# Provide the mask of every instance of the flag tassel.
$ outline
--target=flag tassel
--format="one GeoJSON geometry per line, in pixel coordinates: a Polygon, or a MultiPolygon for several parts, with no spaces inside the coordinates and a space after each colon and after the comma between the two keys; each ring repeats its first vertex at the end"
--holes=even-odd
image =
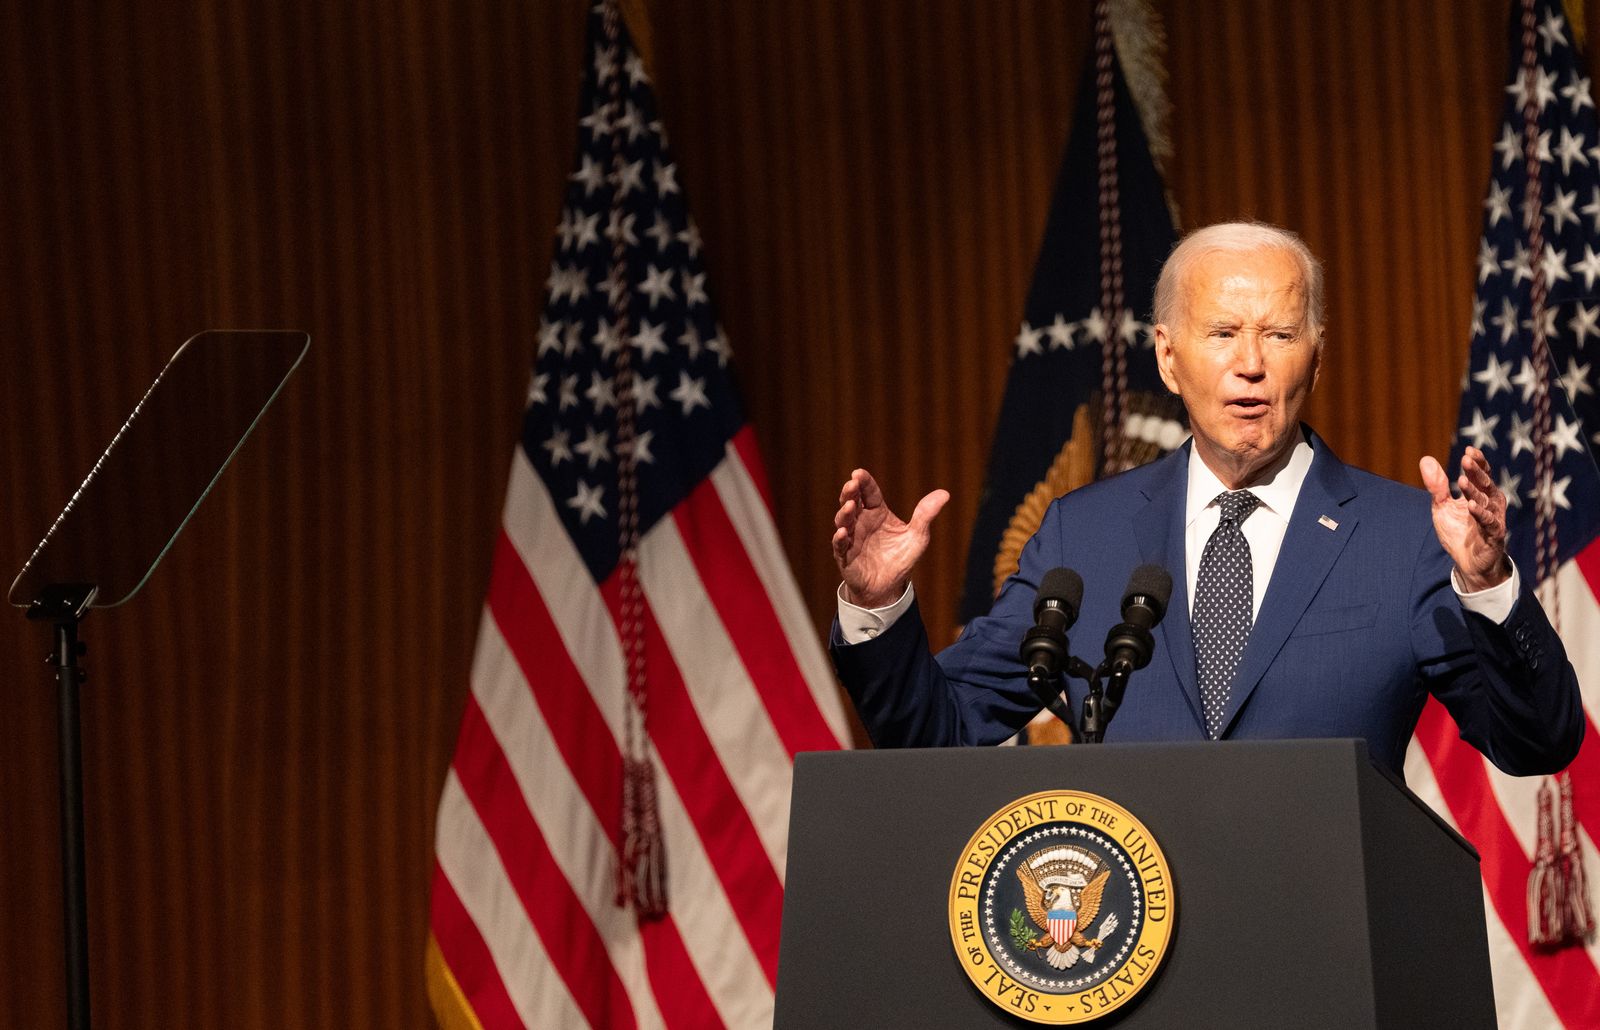
{"type": "Polygon", "coordinates": [[[1557,795],[1548,780],[1540,789],[1537,797],[1539,837],[1536,859],[1528,885],[1529,942],[1544,951],[1585,944],[1596,930],[1582,854],[1578,844],[1572,805],[1571,773],[1563,773],[1556,780],[1559,791],[1559,839],[1557,833],[1557,795]]]}

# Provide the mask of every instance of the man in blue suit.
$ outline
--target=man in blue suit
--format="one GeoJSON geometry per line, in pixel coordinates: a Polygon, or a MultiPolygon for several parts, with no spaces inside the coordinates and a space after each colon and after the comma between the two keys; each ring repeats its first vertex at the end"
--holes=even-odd
{"type": "MultiPolygon", "coordinates": [[[[843,578],[833,644],[835,664],[877,746],[992,745],[1011,736],[1040,709],[1017,653],[1043,573],[1060,565],[1078,570],[1087,585],[1073,638],[1097,648],[1120,617],[1121,588],[1133,567],[1155,562],[1173,573],[1174,590],[1150,666],[1135,675],[1106,741],[1362,737],[1376,761],[1399,774],[1410,736],[1429,692],[1447,706],[1465,738],[1509,774],[1553,773],[1571,761],[1581,743],[1585,720],[1575,676],[1557,634],[1505,551],[1505,501],[1480,450],[1467,448],[1453,497],[1448,477],[1431,456],[1419,463],[1426,493],[1346,465],[1298,417],[1319,373],[1325,310],[1320,265],[1298,237],[1272,226],[1232,222],[1203,229],[1182,240],[1162,270],[1155,297],[1155,346],[1160,376],[1186,407],[1194,436],[1182,448],[1148,465],[1073,492],[1055,501],[988,616],[972,621],[956,643],[934,658],[916,608],[910,578],[948,493],[938,490],[921,499],[908,523],[893,515],[872,475],[858,468],[842,490],[832,547],[843,578]]],[[[1076,711],[1086,687],[1074,680],[1068,694],[1076,711]]]]}

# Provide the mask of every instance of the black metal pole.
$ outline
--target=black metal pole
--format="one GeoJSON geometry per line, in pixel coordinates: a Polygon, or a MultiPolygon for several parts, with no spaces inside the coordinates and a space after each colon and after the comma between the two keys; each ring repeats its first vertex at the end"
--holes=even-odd
{"type": "Polygon", "coordinates": [[[76,662],[85,648],[77,639],[77,616],[61,618],[55,623],[55,646],[51,659],[56,671],[58,692],[61,835],[68,1020],[69,1030],[90,1030],[86,872],[79,692],[84,677],[76,662]]]}

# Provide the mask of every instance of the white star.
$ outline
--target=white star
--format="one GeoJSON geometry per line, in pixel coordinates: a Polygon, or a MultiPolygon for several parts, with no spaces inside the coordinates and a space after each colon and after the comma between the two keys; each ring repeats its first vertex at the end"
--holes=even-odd
{"type": "Polygon", "coordinates": [[[686,305],[705,304],[709,302],[709,298],[704,286],[706,276],[704,272],[694,275],[683,274],[681,278],[684,292],[684,301],[686,305]]]}
{"type": "Polygon", "coordinates": [[[609,358],[621,348],[623,342],[623,338],[620,332],[620,325],[615,325],[603,317],[599,322],[593,341],[600,347],[603,358],[609,358]]]}
{"type": "Polygon", "coordinates": [[[563,375],[559,390],[558,409],[563,411],[567,408],[578,404],[577,393],[577,374],[563,375]]]}
{"type": "Polygon", "coordinates": [[[1498,315],[1492,316],[1490,320],[1500,331],[1502,345],[1507,344],[1515,334],[1517,322],[1517,309],[1509,297],[1502,297],[1502,312],[1498,315]]]}
{"type": "Polygon", "coordinates": [[[1134,342],[1142,331],[1146,328],[1145,324],[1136,319],[1131,311],[1124,310],[1118,329],[1118,335],[1125,344],[1130,344],[1134,342]]]}
{"type": "Polygon", "coordinates": [[[541,315],[538,336],[538,345],[537,356],[541,357],[548,352],[561,350],[561,333],[565,323],[559,322],[552,323],[541,315]]]}
{"type": "Polygon", "coordinates": [[[656,161],[653,168],[657,192],[662,196],[680,192],[676,179],[677,166],[673,163],[662,164],[660,161],[656,161]]]}
{"type": "Polygon", "coordinates": [[[1503,128],[1502,136],[1492,147],[1500,153],[1502,170],[1510,168],[1520,160],[1522,155],[1521,137],[1507,123],[1503,128]]]}
{"type": "Polygon", "coordinates": [[[609,215],[607,227],[605,231],[606,238],[614,243],[620,239],[627,245],[633,246],[638,244],[638,240],[634,233],[635,214],[623,214],[620,208],[613,207],[609,215]]]}
{"type": "Polygon", "coordinates": [[[583,342],[583,327],[581,323],[572,323],[566,328],[563,352],[568,357],[575,355],[581,350],[583,342]]]}
{"type": "Polygon", "coordinates": [[[650,448],[653,438],[653,431],[646,431],[636,435],[627,450],[636,464],[654,464],[654,458],[650,448]]]}
{"type": "Polygon", "coordinates": [[[528,391],[526,407],[531,408],[536,405],[547,403],[546,389],[549,381],[549,373],[535,373],[532,377],[528,391]]]}
{"type": "Polygon", "coordinates": [[[615,405],[615,396],[613,384],[609,378],[604,378],[596,371],[591,373],[591,384],[585,391],[584,396],[594,405],[597,412],[615,405]]]}
{"type": "Polygon", "coordinates": [[[616,49],[612,46],[606,46],[596,50],[594,61],[594,67],[599,84],[604,84],[616,70],[616,49]]]}
{"type": "Polygon", "coordinates": [[[1491,400],[1502,390],[1510,393],[1510,383],[1509,374],[1512,367],[1511,363],[1502,363],[1492,351],[1487,358],[1487,363],[1483,370],[1472,374],[1472,379],[1479,383],[1485,384],[1487,388],[1486,399],[1491,400]]]}
{"type": "Polygon", "coordinates": [[[1519,492],[1521,476],[1510,475],[1509,468],[1502,468],[1498,485],[1501,491],[1505,496],[1509,507],[1522,507],[1522,500],[1519,492]]]}
{"type": "Polygon", "coordinates": [[[1532,433],[1533,425],[1531,420],[1524,422],[1517,412],[1513,412],[1509,433],[1511,444],[1511,451],[1510,460],[1514,461],[1523,450],[1532,453],[1534,449],[1532,439],[1532,433]]]}
{"type": "Polygon", "coordinates": [[[1575,72],[1571,84],[1562,88],[1560,92],[1562,96],[1570,99],[1572,107],[1572,113],[1575,117],[1583,107],[1594,108],[1591,91],[1591,80],[1586,77],[1577,76],[1575,72]]]}
{"type": "Polygon", "coordinates": [[[576,213],[573,209],[564,208],[557,229],[557,234],[561,241],[560,250],[570,249],[576,232],[574,224],[576,213]]]}
{"type": "Polygon", "coordinates": [[[1572,266],[1572,270],[1583,276],[1586,289],[1592,290],[1595,278],[1600,275],[1600,256],[1586,243],[1584,247],[1585,254],[1583,259],[1572,266]]]}
{"type": "Polygon", "coordinates": [[[676,297],[676,293],[671,284],[673,268],[660,269],[653,265],[648,265],[645,281],[638,286],[640,292],[650,297],[650,306],[653,311],[662,299],[672,299],[676,297]]]}
{"type": "Polygon", "coordinates": [[[609,132],[609,124],[607,120],[607,105],[598,103],[579,121],[580,126],[595,135],[609,132]]]}
{"type": "Polygon", "coordinates": [[[1043,350],[1040,343],[1044,331],[1032,328],[1028,322],[1024,321],[1015,339],[1016,354],[1019,360],[1032,354],[1042,354],[1043,350]]]}
{"type": "Polygon", "coordinates": [[[691,220],[686,229],[678,233],[677,239],[686,245],[689,257],[693,258],[698,256],[703,242],[696,224],[691,220]]]}
{"type": "Polygon", "coordinates": [[[1480,253],[1478,259],[1478,282],[1481,286],[1490,278],[1499,273],[1500,259],[1498,252],[1489,242],[1487,238],[1482,238],[1480,242],[1480,253]]]}
{"type": "Polygon", "coordinates": [[[577,484],[577,492],[575,496],[567,500],[566,505],[578,511],[581,525],[586,525],[590,517],[606,518],[606,511],[602,503],[603,489],[600,485],[591,487],[581,480],[577,484]]]}
{"type": "Polygon", "coordinates": [[[643,182],[642,175],[643,161],[636,161],[623,164],[617,176],[619,188],[618,198],[626,198],[633,190],[643,190],[643,182]]]}
{"type": "Polygon", "coordinates": [[[1064,349],[1069,350],[1073,349],[1075,323],[1068,323],[1059,312],[1050,326],[1046,327],[1045,331],[1050,339],[1050,350],[1064,349]]]}
{"type": "Polygon", "coordinates": [[[1473,302],[1470,329],[1471,336],[1475,338],[1486,335],[1485,325],[1483,319],[1486,308],[1486,302],[1475,298],[1473,302]]]}
{"type": "Polygon", "coordinates": [[[1576,191],[1568,192],[1563,190],[1556,184],[1555,191],[1555,199],[1545,206],[1545,212],[1553,221],[1553,234],[1559,235],[1566,221],[1570,220],[1575,224],[1579,223],[1580,219],[1574,210],[1577,195],[1576,191]]]}
{"type": "Polygon", "coordinates": [[[684,332],[678,338],[677,342],[688,351],[690,361],[696,360],[703,346],[703,342],[694,324],[687,324],[684,332]]]}
{"type": "Polygon", "coordinates": [[[630,51],[624,63],[625,70],[629,78],[630,86],[635,86],[649,81],[642,60],[638,54],[630,51]]]}
{"type": "Polygon", "coordinates": [[[1547,243],[1542,252],[1540,262],[1547,287],[1552,286],[1557,282],[1564,281],[1570,281],[1571,276],[1566,266],[1566,256],[1564,252],[1552,246],[1547,243]]]}
{"type": "Polygon", "coordinates": [[[632,338],[631,342],[639,353],[641,362],[647,361],[656,354],[667,354],[668,348],[663,338],[664,324],[654,324],[645,318],[641,323],[639,330],[632,338]]]}
{"type": "Polygon", "coordinates": [[[1570,451],[1583,451],[1585,447],[1579,435],[1581,424],[1576,418],[1569,422],[1563,415],[1557,414],[1550,434],[1550,444],[1557,449],[1556,460],[1558,461],[1570,451]]]}
{"type": "Polygon", "coordinates": [[[1512,382],[1521,389],[1522,402],[1527,403],[1531,400],[1538,386],[1538,378],[1530,359],[1524,358],[1517,374],[1512,377],[1512,382]]]}
{"type": "MultiPolygon", "coordinates": [[[[618,120],[618,128],[626,128],[628,133],[628,142],[633,142],[648,129],[656,123],[646,123],[641,112],[631,101],[626,104],[626,113],[623,118],[618,120]]],[[[1553,89],[1550,93],[1550,99],[1554,98],[1553,89]]],[[[1554,81],[1553,73],[1550,80],[1552,85],[1554,81]]]]}
{"type": "MultiPolygon", "coordinates": [[[[1556,322],[1557,310],[1553,307],[1546,307],[1542,313],[1542,332],[1547,341],[1557,335],[1556,322]]],[[[1532,334],[1534,326],[1532,317],[1521,321],[1522,328],[1532,334]]]]}
{"type": "Polygon", "coordinates": [[[609,446],[609,434],[594,427],[590,427],[586,431],[585,439],[574,446],[573,450],[587,459],[589,469],[593,469],[599,463],[610,460],[611,456],[609,446]]]}
{"type": "Polygon", "coordinates": [[[669,220],[664,217],[658,210],[654,216],[653,224],[650,229],[646,231],[645,235],[653,239],[658,252],[664,253],[673,240],[673,234],[669,220]]]}
{"type": "Polygon", "coordinates": [[[1572,477],[1566,476],[1558,480],[1548,477],[1536,492],[1536,499],[1539,510],[1547,514],[1553,514],[1556,507],[1567,511],[1571,506],[1566,494],[1572,477]]]}
{"type": "Polygon", "coordinates": [[[641,412],[649,409],[661,407],[657,392],[657,379],[653,377],[646,377],[640,376],[633,379],[633,395],[636,408],[641,412]]]}
{"type": "Polygon", "coordinates": [[[569,444],[569,433],[565,430],[557,430],[540,445],[549,453],[549,461],[552,468],[556,468],[564,461],[573,460],[573,454],[569,444]]]}
{"type": "Polygon", "coordinates": [[[568,278],[565,267],[558,262],[553,261],[545,283],[545,287],[551,298],[552,303],[558,303],[566,293],[568,278]]]}
{"type": "Polygon", "coordinates": [[[1579,348],[1584,348],[1588,334],[1600,336],[1600,305],[1592,309],[1581,303],[1576,304],[1576,312],[1574,316],[1568,323],[1568,327],[1577,337],[1577,344],[1579,348]]]}
{"type": "Polygon", "coordinates": [[[1494,449],[1494,430],[1501,417],[1497,415],[1485,419],[1481,409],[1474,409],[1473,419],[1469,425],[1460,427],[1459,433],[1471,438],[1474,446],[1483,451],[1494,449]]]}
{"type": "Polygon", "coordinates": [[[1514,244],[1514,253],[1511,258],[1502,260],[1502,268],[1513,273],[1512,284],[1514,288],[1522,279],[1527,278],[1531,283],[1532,277],[1531,256],[1527,247],[1520,242],[1514,244]]]}
{"type": "Polygon", "coordinates": [[[599,216],[597,212],[582,219],[575,219],[573,225],[576,235],[576,246],[579,251],[599,242],[598,224],[599,216]]]}
{"type": "Polygon", "coordinates": [[[1483,205],[1488,213],[1489,227],[1495,227],[1502,218],[1509,218],[1511,214],[1510,201],[1510,186],[1502,188],[1497,182],[1491,181],[1489,188],[1489,195],[1485,198],[1483,205]]]}
{"type": "Polygon", "coordinates": [[[691,378],[685,371],[679,371],[680,380],[678,385],[669,393],[669,397],[679,403],[682,408],[682,413],[686,418],[697,407],[711,408],[705,392],[705,381],[700,378],[691,378]]]}
{"type": "Polygon", "coordinates": [[[601,166],[585,153],[581,159],[580,169],[569,176],[569,180],[583,184],[585,197],[589,196],[593,191],[604,183],[605,176],[601,166]]]}
{"type": "Polygon", "coordinates": [[[1569,359],[1566,373],[1561,376],[1559,380],[1570,402],[1585,394],[1591,394],[1596,391],[1590,381],[1591,364],[1579,365],[1574,357],[1569,359]]]}
{"type": "MultiPolygon", "coordinates": [[[[1541,67],[1535,67],[1534,97],[1541,115],[1545,106],[1555,98],[1554,84],[1556,79],[1555,72],[1547,72],[1541,67]]],[[[1528,84],[1526,75],[1519,74],[1512,84],[1506,87],[1505,91],[1516,98],[1516,105],[1519,110],[1525,107],[1528,101],[1528,84]]]]}
{"type": "Polygon", "coordinates": [[[1107,334],[1109,326],[1100,309],[1096,307],[1091,312],[1088,318],[1083,321],[1082,325],[1089,337],[1096,342],[1104,343],[1107,339],[1107,334]]]}
{"type": "Polygon", "coordinates": [[[1537,26],[1537,32],[1540,37],[1545,55],[1551,54],[1556,46],[1562,41],[1564,35],[1565,19],[1551,10],[1542,23],[1537,26]]]}
{"type": "Polygon", "coordinates": [[[1575,138],[1564,124],[1560,129],[1561,139],[1556,148],[1556,156],[1561,160],[1563,175],[1570,174],[1571,161],[1575,160],[1581,165],[1588,166],[1588,158],[1583,154],[1584,137],[1581,133],[1575,138]]]}
{"type": "Polygon", "coordinates": [[[1591,193],[1591,201],[1580,209],[1582,213],[1589,216],[1594,232],[1600,232],[1600,186],[1594,186],[1591,193]]]}
{"type": "Polygon", "coordinates": [[[729,354],[729,343],[719,323],[712,338],[706,341],[706,349],[716,355],[720,367],[726,367],[729,354]]]}

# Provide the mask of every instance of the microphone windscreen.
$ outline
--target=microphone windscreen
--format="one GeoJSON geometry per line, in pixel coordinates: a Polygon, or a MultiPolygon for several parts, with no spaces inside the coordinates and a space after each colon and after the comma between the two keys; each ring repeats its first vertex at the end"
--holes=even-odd
{"type": "Polygon", "coordinates": [[[1131,575],[1124,597],[1124,608],[1135,595],[1144,595],[1156,611],[1158,621],[1164,614],[1170,599],[1173,584],[1171,574],[1163,567],[1156,564],[1145,564],[1136,568],[1131,575]]]}
{"type": "Polygon", "coordinates": [[[1081,576],[1069,568],[1059,567],[1047,571],[1041,579],[1035,604],[1035,616],[1037,620],[1041,604],[1049,600],[1061,601],[1075,618],[1080,609],[1084,588],[1081,576]]]}

